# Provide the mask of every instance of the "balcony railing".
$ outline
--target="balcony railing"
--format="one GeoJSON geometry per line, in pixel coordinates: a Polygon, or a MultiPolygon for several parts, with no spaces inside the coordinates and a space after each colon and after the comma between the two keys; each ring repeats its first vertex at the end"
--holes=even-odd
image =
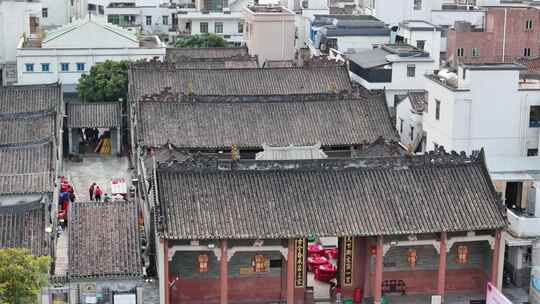
{"type": "Polygon", "coordinates": [[[510,224],[509,227],[510,230],[513,235],[519,237],[536,237],[540,236],[540,218],[536,217],[514,210],[508,209],[507,212],[508,220],[510,224]]]}

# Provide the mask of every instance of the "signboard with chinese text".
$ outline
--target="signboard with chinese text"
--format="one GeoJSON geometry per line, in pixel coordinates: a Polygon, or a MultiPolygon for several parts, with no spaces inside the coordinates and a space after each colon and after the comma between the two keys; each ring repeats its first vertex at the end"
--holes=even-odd
{"type": "Polygon", "coordinates": [[[344,265],[343,278],[344,278],[343,283],[346,286],[351,286],[353,282],[353,271],[354,249],[354,241],[353,237],[344,237],[343,242],[343,256],[344,260],[343,265],[344,265]]]}
{"type": "Polygon", "coordinates": [[[305,239],[296,239],[295,242],[295,288],[303,288],[305,285],[305,278],[306,272],[305,261],[306,247],[306,243],[305,239]]]}

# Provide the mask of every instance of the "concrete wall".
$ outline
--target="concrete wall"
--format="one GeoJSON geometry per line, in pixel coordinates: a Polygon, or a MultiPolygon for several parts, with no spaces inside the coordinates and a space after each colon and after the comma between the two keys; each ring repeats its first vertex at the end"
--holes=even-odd
{"type": "Polygon", "coordinates": [[[412,107],[411,106],[410,99],[407,97],[399,103],[396,109],[396,124],[395,126],[400,136],[400,142],[406,145],[412,144],[417,137],[422,135],[423,130],[422,125],[422,115],[416,114],[411,111],[412,107]],[[411,127],[413,127],[413,138],[411,141],[411,127]],[[403,127],[401,131],[401,121],[403,121],[403,127]]]}
{"type": "Polygon", "coordinates": [[[434,60],[434,64],[433,68],[438,70],[439,66],[441,47],[441,32],[436,30],[432,31],[422,31],[400,28],[397,34],[407,38],[408,44],[415,46],[417,46],[417,41],[425,41],[424,51],[429,52],[430,56],[434,60]]]}
{"type": "Polygon", "coordinates": [[[254,13],[246,8],[243,13],[246,24],[244,31],[244,39],[251,55],[257,55],[261,64],[268,60],[290,60],[294,59],[295,51],[295,17],[293,13],[289,11],[282,13],[254,13]]]}
{"type": "Polygon", "coordinates": [[[399,22],[409,19],[414,20],[421,20],[430,21],[431,17],[431,10],[440,10],[442,7],[442,0],[422,0],[422,9],[418,10],[414,10],[414,0],[374,0],[374,5],[375,17],[392,26],[398,25],[399,22]]]}
{"type": "Polygon", "coordinates": [[[70,22],[70,0],[41,0],[42,4],[42,7],[47,9],[48,17],[42,17],[40,21],[41,25],[46,27],[55,26],[61,26],[66,24],[70,22]]]}
{"type": "Polygon", "coordinates": [[[386,44],[390,42],[390,36],[342,36],[337,38],[338,51],[342,52],[346,52],[350,49],[362,50],[363,49],[367,50],[372,49],[374,45],[386,44]]]}
{"type": "Polygon", "coordinates": [[[0,63],[12,62],[16,62],[16,54],[17,46],[24,33],[28,38],[30,35],[30,16],[41,18],[41,3],[37,2],[17,1],[0,1],[0,63]]]}
{"type": "Polygon", "coordinates": [[[63,84],[69,86],[73,89],[82,74],[87,73],[93,65],[109,60],[119,61],[124,60],[152,59],[154,57],[164,58],[165,54],[165,47],[160,48],[129,48],[107,49],[38,49],[18,49],[17,61],[18,84],[32,84],[51,83],[59,81],[63,84]],[[34,72],[26,72],[25,64],[28,63],[34,64],[34,72]],[[49,72],[43,72],[41,69],[41,63],[49,63],[49,72]],[[61,71],[61,63],[69,63],[69,72],[61,71]],[[85,63],[85,71],[77,71],[77,63],[85,63]]]}

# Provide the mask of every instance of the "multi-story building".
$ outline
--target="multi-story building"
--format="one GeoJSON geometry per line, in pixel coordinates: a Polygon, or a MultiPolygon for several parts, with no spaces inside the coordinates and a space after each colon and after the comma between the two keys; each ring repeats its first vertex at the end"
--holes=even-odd
{"type": "Polygon", "coordinates": [[[243,9],[243,18],[245,21],[245,27],[244,39],[250,55],[258,55],[260,65],[268,60],[293,60],[295,55],[295,35],[296,31],[295,24],[295,13],[288,9],[282,6],[250,6],[243,9]]]}
{"type": "Polygon", "coordinates": [[[447,57],[453,64],[464,63],[505,62],[511,62],[517,58],[526,57],[534,58],[540,56],[540,14],[540,9],[536,6],[530,6],[522,4],[488,7],[483,27],[476,26],[466,23],[457,23],[448,33],[448,48],[447,57]]]}
{"type": "Polygon", "coordinates": [[[1,0],[0,3],[0,87],[4,84],[12,84],[16,82],[17,75],[16,66],[16,52],[18,44],[22,36],[30,38],[39,36],[41,34],[39,25],[42,12],[41,2],[26,0],[28,1],[1,0]]]}
{"type": "Polygon", "coordinates": [[[105,13],[105,7],[110,0],[41,0],[42,5],[41,18],[41,24],[44,29],[54,29],[60,27],[76,20],[85,18],[90,14],[96,17],[103,17],[105,13]]]}
{"type": "Polygon", "coordinates": [[[105,13],[108,22],[134,31],[140,31],[146,34],[160,35],[165,40],[173,42],[176,38],[192,35],[211,33],[221,36],[233,44],[241,44],[243,40],[243,26],[241,10],[248,2],[244,0],[228,1],[176,1],[168,2],[161,0],[130,0],[126,1],[112,1],[105,7],[105,13]]]}
{"type": "Polygon", "coordinates": [[[61,82],[65,92],[74,92],[78,81],[81,75],[88,72],[93,65],[108,60],[133,60],[158,58],[163,59],[165,55],[165,46],[157,36],[138,37],[133,33],[124,30],[116,26],[92,19],[81,19],[54,31],[48,32],[44,39],[33,39],[25,38],[21,39],[17,51],[18,84],[33,84],[61,82]]]}
{"type": "Polygon", "coordinates": [[[389,44],[370,50],[347,54],[343,55],[349,64],[351,79],[369,90],[385,90],[388,107],[394,112],[401,95],[406,95],[410,91],[422,91],[425,87],[425,83],[424,74],[432,72],[437,65],[429,53],[407,44],[389,44]]]}
{"type": "Polygon", "coordinates": [[[426,150],[432,150],[439,146],[444,146],[447,150],[464,151],[468,152],[484,148],[488,157],[493,156],[521,157],[538,154],[540,130],[540,85],[538,81],[533,79],[520,79],[520,71],[524,70],[523,66],[515,64],[473,64],[459,66],[458,73],[440,72],[436,75],[428,75],[425,89],[429,92],[427,113],[424,113],[423,127],[426,134],[426,150]]]}
{"type": "Polygon", "coordinates": [[[315,55],[326,54],[332,49],[342,52],[346,52],[350,49],[360,50],[361,49],[371,49],[375,46],[390,43],[390,30],[385,23],[370,15],[314,15],[310,18],[306,18],[305,30],[306,34],[306,44],[310,49],[311,53],[315,55]]]}

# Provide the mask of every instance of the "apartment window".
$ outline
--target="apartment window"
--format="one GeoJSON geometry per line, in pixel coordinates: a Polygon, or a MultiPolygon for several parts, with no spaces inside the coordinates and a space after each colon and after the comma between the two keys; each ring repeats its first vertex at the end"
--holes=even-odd
{"type": "Polygon", "coordinates": [[[76,64],[77,68],[77,71],[85,71],[85,63],[78,63],[76,64]]]}
{"type": "Polygon", "coordinates": [[[167,25],[169,24],[168,17],[169,16],[162,16],[162,23],[163,25],[167,25]]]}
{"type": "Polygon", "coordinates": [[[527,152],[527,156],[538,156],[538,149],[534,148],[535,149],[528,149],[527,152]]]}
{"type": "Polygon", "coordinates": [[[50,64],[48,63],[42,63],[41,66],[42,72],[49,72],[50,70],[50,64]]]}
{"type": "Polygon", "coordinates": [[[238,33],[243,33],[244,31],[244,26],[243,22],[239,22],[238,25],[238,33]]]}
{"type": "Polygon", "coordinates": [[[475,57],[479,57],[480,55],[480,49],[478,48],[472,48],[472,56],[475,57]]]}
{"type": "Polygon", "coordinates": [[[208,23],[206,22],[201,22],[200,25],[200,33],[208,33],[208,23]]]}
{"type": "Polygon", "coordinates": [[[415,65],[407,65],[407,76],[410,77],[415,77],[415,69],[416,69],[415,65]]]}
{"type": "Polygon", "coordinates": [[[26,73],[27,72],[33,72],[34,70],[34,64],[25,64],[26,73]]]}
{"type": "Polygon", "coordinates": [[[457,56],[459,57],[463,57],[464,55],[464,49],[462,48],[458,48],[457,51],[457,56]]]}
{"type": "Polygon", "coordinates": [[[540,128],[540,106],[531,106],[530,108],[529,127],[536,128],[540,128]]]}
{"type": "Polygon", "coordinates": [[[414,128],[412,125],[410,128],[410,140],[413,141],[414,139],[414,128]]]}
{"type": "Polygon", "coordinates": [[[48,8],[42,8],[42,18],[48,18],[48,8]]]}
{"type": "Polygon", "coordinates": [[[215,22],[214,27],[214,32],[217,33],[223,33],[223,23],[221,22],[215,22]]]}
{"type": "Polygon", "coordinates": [[[533,28],[533,21],[531,20],[526,20],[525,23],[525,31],[531,31],[533,28]]]}
{"type": "Polygon", "coordinates": [[[151,26],[152,24],[152,16],[146,16],[146,24],[147,26],[151,26]]]}
{"type": "Polygon", "coordinates": [[[69,63],[62,63],[60,64],[61,66],[61,71],[64,72],[68,72],[69,70],[69,63]]]}
{"type": "Polygon", "coordinates": [[[435,119],[438,120],[440,119],[440,108],[441,102],[439,100],[435,100],[436,104],[435,115],[435,119]]]}
{"type": "Polygon", "coordinates": [[[87,9],[89,10],[87,11],[95,12],[96,10],[96,5],[94,4],[88,4],[87,9]]]}
{"type": "Polygon", "coordinates": [[[108,15],[108,23],[114,24],[115,25],[119,25],[120,23],[120,16],[118,15],[108,15]]]}
{"type": "Polygon", "coordinates": [[[526,57],[530,57],[531,55],[531,49],[529,48],[524,48],[523,51],[523,56],[526,57]]]}
{"type": "Polygon", "coordinates": [[[421,10],[422,8],[422,0],[414,0],[414,10],[421,10]]]}
{"type": "Polygon", "coordinates": [[[403,129],[404,121],[403,119],[400,119],[400,133],[403,133],[403,129]]]}
{"type": "Polygon", "coordinates": [[[419,49],[424,50],[425,44],[425,40],[417,40],[416,42],[418,50],[419,49]]]}
{"type": "Polygon", "coordinates": [[[104,15],[104,6],[102,5],[98,5],[98,9],[99,15],[104,15]]]}

